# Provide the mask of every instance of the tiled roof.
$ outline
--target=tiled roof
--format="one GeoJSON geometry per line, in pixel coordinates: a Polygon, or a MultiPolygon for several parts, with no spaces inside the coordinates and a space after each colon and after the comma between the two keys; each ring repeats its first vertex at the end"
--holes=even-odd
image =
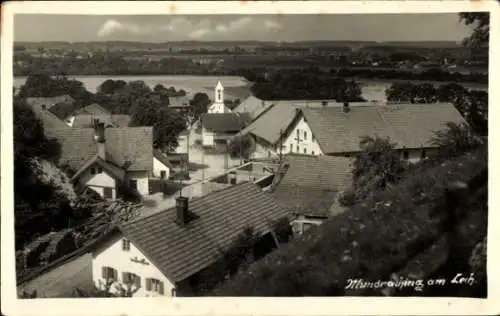
{"type": "Polygon", "coordinates": [[[99,115],[89,114],[76,114],[72,127],[93,127],[93,120],[96,119],[105,124],[106,126],[111,125],[114,127],[128,127],[132,118],[129,115],[119,114],[108,115],[104,114],[99,115]]]}
{"type": "Polygon", "coordinates": [[[292,155],[287,155],[283,163],[284,166],[288,166],[284,175],[272,193],[281,206],[292,213],[307,215],[314,215],[329,216],[329,211],[331,206],[337,198],[338,192],[345,190],[352,184],[352,176],[351,169],[352,159],[343,157],[292,155]]]}
{"type": "MultiPolygon", "coordinates": [[[[129,127],[127,128],[111,128],[105,129],[105,141],[106,150],[109,155],[106,159],[120,167],[126,166],[126,162],[130,162],[129,171],[148,171],[152,170],[153,159],[152,132],[152,127],[129,127]]],[[[79,169],[97,153],[97,144],[94,139],[94,129],[90,128],[66,128],[62,129],[56,129],[49,132],[47,137],[52,137],[57,139],[61,145],[61,156],[60,163],[67,164],[75,171],[79,169]]]]}
{"type": "Polygon", "coordinates": [[[153,154],[156,159],[157,159],[163,164],[170,169],[173,169],[173,165],[171,164],[170,160],[168,160],[167,156],[163,154],[163,153],[158,150],[153,150],[153,154]]]}
{"type": "Polygon", "coordinates": [[[111,175],[120,180],[124,180],[123,179],[125,175],[125,171],[122,169],[112,164],[107,162],[102,159],[96,154],[88,161],[72,176],[72,180],[76,178],[84,171],[91,166],[95,164],[99,165],[100,166],[105,170],[111,174],[111,175]]]}
{"type": "Polygon", "coordinates": [[[391,141],[396,143],[398,148],[411,148],[432,147],[431,140],[436,130],[442,130],[447,122],[462,123],[464,119],[452,104],[446,103],[436,104],[405,104],[356,106],[350,107],[350,112],[344,113],[341,107],[309,108],[303,108],[302,111],[314,135],[318,141],[323,152],[328,153],[355,152],[360,150],[359,144],[362,136],[372,136],[389,137],[391,141]]]}
{"type": "Polygon", "coordinates": [[[97,154],[97,146],[94,140],[94,130],[91,128],[71,128],[67,127],[65,128],[54,129],[47,131],[47,136],[53,138],[57,139],[61,146],[61,151],[60,164],[66,164],[76,172],[84,164],[97,154]]]}
{"type": "Polygon", "coordinates": [[[80,110],[76,111],[76,114],[89,114],[98,116],[103,115],[111,115],[111,112],[110,112],[106,109],[100,105],[96,103],[94,103],[79,109],[80,110]]]}
{"type": "Polygon", "coordinates": [[[205,268],[215,263],[222,255],[222,251],[226,250],[236,238],[247,227],[252,227],[255,233],[265,234],[271,230],[269,222],[288,216],[287,212],[281,209],[270,195],[263,192],[254,183],[242,183],[189,201],[189,210],[198,217],[182,227],[175,223],[176,213],[175,209],[168,209],[123,225],[120,230],[172,281],[177,282],[184,280],[205,268]]]}
{"type": "Polygon", "coordinates": [[[279,101],[275,104],[270,106],[264,111],[248,126],[239,133],[244,134],[251,133],[267,141],[272,144],[275,144],[279,139],[281,130],[285,131],[290,125],[296,116],[297,106],[287,101],[279,101]]]}
{"type": "Polygon", "coordinates": [[[40,119],[42,122],[46,131],[53,129],[65,128],[69,127],[65,123],[48,110],[50,106],[55,105],[51,103],[54,98],[27,98],[28,105],[30,105],[38,119],[40,119]],[[43,109],[42,105],[46,105],[46,110],[43,109]]]}
{"type": "Polygon", "coordinates": [[[249,114],[252,119],[252,120],[256,118],[257,117],[270,106],[273,104],[269,101],[260,100],[254,96],[251,96],[241,102],[237,107],[233,109],[234,112],[243,113],[249,113],[249,114]]]}
{"type": "Polygon", "coordinates": [[[201,118],[203,126],[208,130],[215,132],[237,132],[241,130],[245,125],[246,121],[248,120],[248,116],[243,116],[236,113],[207,113],[202,115],[202,118],[201,118]]]}
{"type": "Polygon", "coordinates": [[[130,165],[126,169],[130,171],[150,171],[153,167],[153,127],[127,127],[123,128],[109,128],[105,129],[106,150],[107,150],[113,159],[120,167],[130,163],[130,165]]]}
{"type": "Polygon", "coordinates": [[[63,120],[67,118],[73,114],[74,110],[74,106],[72,103],[64,102],[60,102],[50,107],[49,110],[54,115],[61,120],[63,120]]]}

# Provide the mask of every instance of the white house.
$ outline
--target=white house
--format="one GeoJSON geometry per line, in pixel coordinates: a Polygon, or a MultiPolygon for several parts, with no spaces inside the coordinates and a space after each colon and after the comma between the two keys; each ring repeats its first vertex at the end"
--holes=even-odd
{"type": "Polygon", "coordinates": [[[203,114],[201,118],[202,134],[202,145],[205,147],[213,147],[219,144],[225,145],[232,137],[239,132],[248,124],[250,120],[248,115],[244,113],[231,113],[209,113],[203,114]]]}
{"type": "Polygon", "coordinates": [[[113,199],[120,195],[118,188],[122,186],[127,186],[135,190],[142,195],[149,195],[149,179],[153,174],[153,166],[154,162],[152,141],[153,137],[152,127],[105,128],[104,123],[96,121],[94,128],[68,128],[52,129],[47,131],[47,136],[57,139],[61,145],[60,165],[66,167],[76,185],[83,187],[90,187],[106,198],[113,199]]]}
{"type": "Polygon", "coordinates": [[[351,106],[347,104],[319,107],[306,107],[287,102],[278,102],[267,110],[239,134],[250,134],[255,138],[256,146],[252,158],[259,158],[274,157],[280,154],[294,153],[317,156],[326,155],[351,156],[361,151],[360,141],[365,136],[377,136],[389,139],[396,144],[396,149],[400,151],[402,158],[414,163],[435,151],[435,145],[431,143],[435,132],[444,129],[448,122],[458,123],[466,122],[453,105],[448,103],[441,103],[430,106],[425,104],[371,104],[351,106]]]}
{"type": "Polygon", "coordinates": [[[158,150],[154,150],[153,155],[153,177],[158,178],[165,179],[169,179],[172,169],[173,171],[173,167],[166,155],[162,153],[158,150]]]}
{"type": "Polygon", "coordinates": [[[232,111],[226,107],[224,103],[224,88],[221,82],[219,80],[215,88],[214,99],[213,103],[209,106],[208,111],[208,113],[214,114],[218,114],[229,113],[232,111]]]}
{"type": "Polygon", "coordinates": [[[176,296],[175,287],[161,271],[128,239],[119,233],[113,235],[100,246],[92,255],[92,272],[94,284],[104,291],[107,287],[111,293],[119,293],[122,288],[131,291],[135,297],[146,297],[165,296],[169,297],[176,296]]]}
{"type": "MultiPolygon", "coordinates": [[[[135,297],[170,296],[181,296],[197,294],[198,285],[207,286],[205,273],[217,265],[224,257],[224,251],[229,250],[235,240],[243,231],[243,227],[251,227],[259,237],[259,248],[253,249],[253,255],[257,260],[277,246],[272,234],[273,227],[268,223],[288,217],[288,213],[278,206],[272,196],[264,192],[255,184],[248,182],[228,187],[191,200],[185,197],[178,197],[174,208],[167,209],[120,225],[96,243],[92,252],[92,276],[94,284],[102,289],[109,285],[111,291],[116,292],[122,287],[129,288],[135,297]],[[245,205],[245,212],[241,212],[241,205],[245,205]]],[[[215,280],[214,286],[221,280],[215,280]]]]}

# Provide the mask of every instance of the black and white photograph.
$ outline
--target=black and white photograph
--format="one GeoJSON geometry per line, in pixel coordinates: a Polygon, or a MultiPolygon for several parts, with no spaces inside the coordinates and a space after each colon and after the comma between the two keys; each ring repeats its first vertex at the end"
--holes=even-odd
{"type": "MultiPolygon", "coordinates": [[[[235,0],[233,13],[195,13],[197,2],[179,4],[164,2],[162,11],[151,9],[149,14],[107,12],[103,4],[100,14],[33,12],[12,14],[11,29],[11,46],[2,43],[2,56],[8,48],[12,66],[7,77],[2,66],[2,227],[10,225],[12,243],[2,242],[2,251],[11,246],[12,262],[2,257],[2,265],[15,266],[15,298],[23,303],[39,299],[76,298],[324,297],[491,298],[492,280],[487,271],[488,199],[488,142],[490,43],[491,5],[466,6],[471,9],[436,12],[336,13],[334,9],[316,13],[236,12],[253,4],[235,0]],[[4,204],[8,193],[13,205],[4,204]],[[11,174],[12,183],[6,183],[6,174],[11,174]]],[[[280,8],[292,5],[277,1],[280,8]]]]}

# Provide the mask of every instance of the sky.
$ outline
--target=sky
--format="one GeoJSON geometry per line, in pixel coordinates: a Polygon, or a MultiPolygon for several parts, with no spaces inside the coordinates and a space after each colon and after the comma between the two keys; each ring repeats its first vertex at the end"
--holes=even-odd
{"type": "Polygon", "coordinates": [[[471,27],[459,22],[458,13],[442,13],[438,14],[396,14],[320,15],[152,15],[72,15],[24,14],[14,16],[14,41],[66,41],[70,42],[87,41],[110,41],[114,40],[125,41],[160,42],[190,40],[208,41],[243,40],[284,41],[321,40],[384,41],[459,41],[471,33],[471,27]]]}

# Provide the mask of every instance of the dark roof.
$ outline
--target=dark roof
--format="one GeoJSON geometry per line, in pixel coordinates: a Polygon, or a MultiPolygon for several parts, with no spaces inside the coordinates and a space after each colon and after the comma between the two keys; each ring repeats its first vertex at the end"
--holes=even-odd
{"type": "Polygon", "coordinates": [[[129,171],[148,171],[152,170],[153,164],[153,127],[121,127],[119,128],[109,128],[105,129],[106,149],[114,160],[120,167],[130,163],[127,169],[129,171]]]}
{"type": "Polygon", "coordinates": [[[272,193],[280,205],[291,213],[307,215],[317,215],[326,216],[330,215],[330,208],[337,198],[338,193],[348,188],[352,183],[351,164],[353,159],[342,157],[294,155],[286,155],[283,165],[286,169],[283,176],[272,193]]]}
{"type": "Polygon", "coordinates": [[[52,129],[65,128],[69,127],[61,120],[48,110],[50,105],[54,98],[27,98],[28,105],[30,105],[38,119],[40,119],[44,126],[44,130],[48,131],[52,129]],[[43,109],[43,105],[47,106],[43,109]]]}
{"type": "Polygon", "coordinates": [[[356,106],[350,107],[350,111],[346,113],[339,107],[311,108],[303,108],[302,112],[321,148],[324,153],[356,152],[360,150],[359,142],[363,136],[372,136],[389,137],[391,141],[396,143],[398,148],[410,148],[433,147],[431,140],[436,131],[444,129],[447,122],[461,123],[465,120],[451,103],[437,103],[435,104],[401,104],[356,106]]]}
{"type": "Polygon", "coordinates": [[[239,132],[243,128],[248,121],[248,115],[242,115],[235,113],[207,113],[202,115],[202,123],[204,127],[208,130],[215,132],[239,132]]]}
{"type": "Polygon", "coordinates": [[[106,126],[111,125],[114,127],[128,127],[128,126],[132,118],[128,115],[120,114],[115,114],[111,115],[103,114],[98,115],[81,113],[83,114],[77,114],[73,123],[72,127],[93,127],[93,121],[96,119],[101,122],[105,123],[106,126]]]}
{"type": "Polygon", "coordinates": [[[158,150],[154,150],[153,153],[154,157],[158,160],[163,164],[172,170],[173,166],[169,160],[168,160],[167,156],[163,154],[163,153],[158,150]]]}
{"type": "Polygon", "coordinates": [[[95,156],[94,156],[88,161],[72,176],[72,180],[77,178],[80,174],[93,165],[98,165],[100,166],[115,178],[121,180],[123,180],[125,175],[125,171],[122,169],[112,164],[107,162],[102,159],[96,154],[95,156]]]}
{"type": "MultiPolygon", "coordinates": [[[[105,128],[106,150],[108,154],[106,160],[120,167],[124,167],[126,163],[130,165],[127,170],[132,171],[148,171],[152,170],[153,158],[153,148],[152,144],[153,138],[152,127],[129,127],[125,128],[105,128]]],[[[69,165],[74,171],[78,170],[97,153],[97,144],[94,139],[94,129],[90,128],[68,128],[54,129],[48,133],[48,137],[57,138],[61,146],[61,154],[60,163],[69,165]]]]}
{"type": "Polygon", "coordinates": [[[269,222],[287,216],[287,212],[281,209],[270,195],[263,192],[254,183],[242,183],[189,201],[189,210],[198,217],[184,226],[180,226],[175,223],[176,213],[174,208],[163,211],[122,225],[121,230],[172,282],[179,282],[184,280],[221,259],[223,251],[227,249],[235,239],[247,227],[253,228],[255,233],[266,234],[271,230],[269,222]]]}
{"type": "Polygon", "coordinates": [[[271,101],[267,101],[261,100],[257,98],[254,96],[249,96],[248,98],[244,100],[237,106],[233,109],[233,112],[244,113],[248,113],[252,119],[252,120],[256,118],[264,111],[269,107],[273,105],[272,104],[271,101]]]}
{"type": "Polygon", "coordinates": [[[290,102],[286,101],[278,101],[278,102],[269,106],[256,117],[254,121],[244,129],[242,130],[240,134],[245,134],[250,133],[263,139],[272,144],[274,144],[279,141],[280,135],[280,131],[286,131],[297,115],[297,106],[290,102]]]}
{"type": "Polygon", "coordinates": [[[94,103],[79,109],[80,110],[76,111],[76,114],[85,114],[98,115],[96,116],[103,115],[111,115],[111,112],[106,109],[100,105],[96,103],[94,103]]]}
{"type": "Polygon", "coordinates": [[[65,102],[61,102],[56,104],[49,108],[49,111],[61,120],[63,120],[71,116],[74,112],[74,105],[71,103],[65,102]]]}

